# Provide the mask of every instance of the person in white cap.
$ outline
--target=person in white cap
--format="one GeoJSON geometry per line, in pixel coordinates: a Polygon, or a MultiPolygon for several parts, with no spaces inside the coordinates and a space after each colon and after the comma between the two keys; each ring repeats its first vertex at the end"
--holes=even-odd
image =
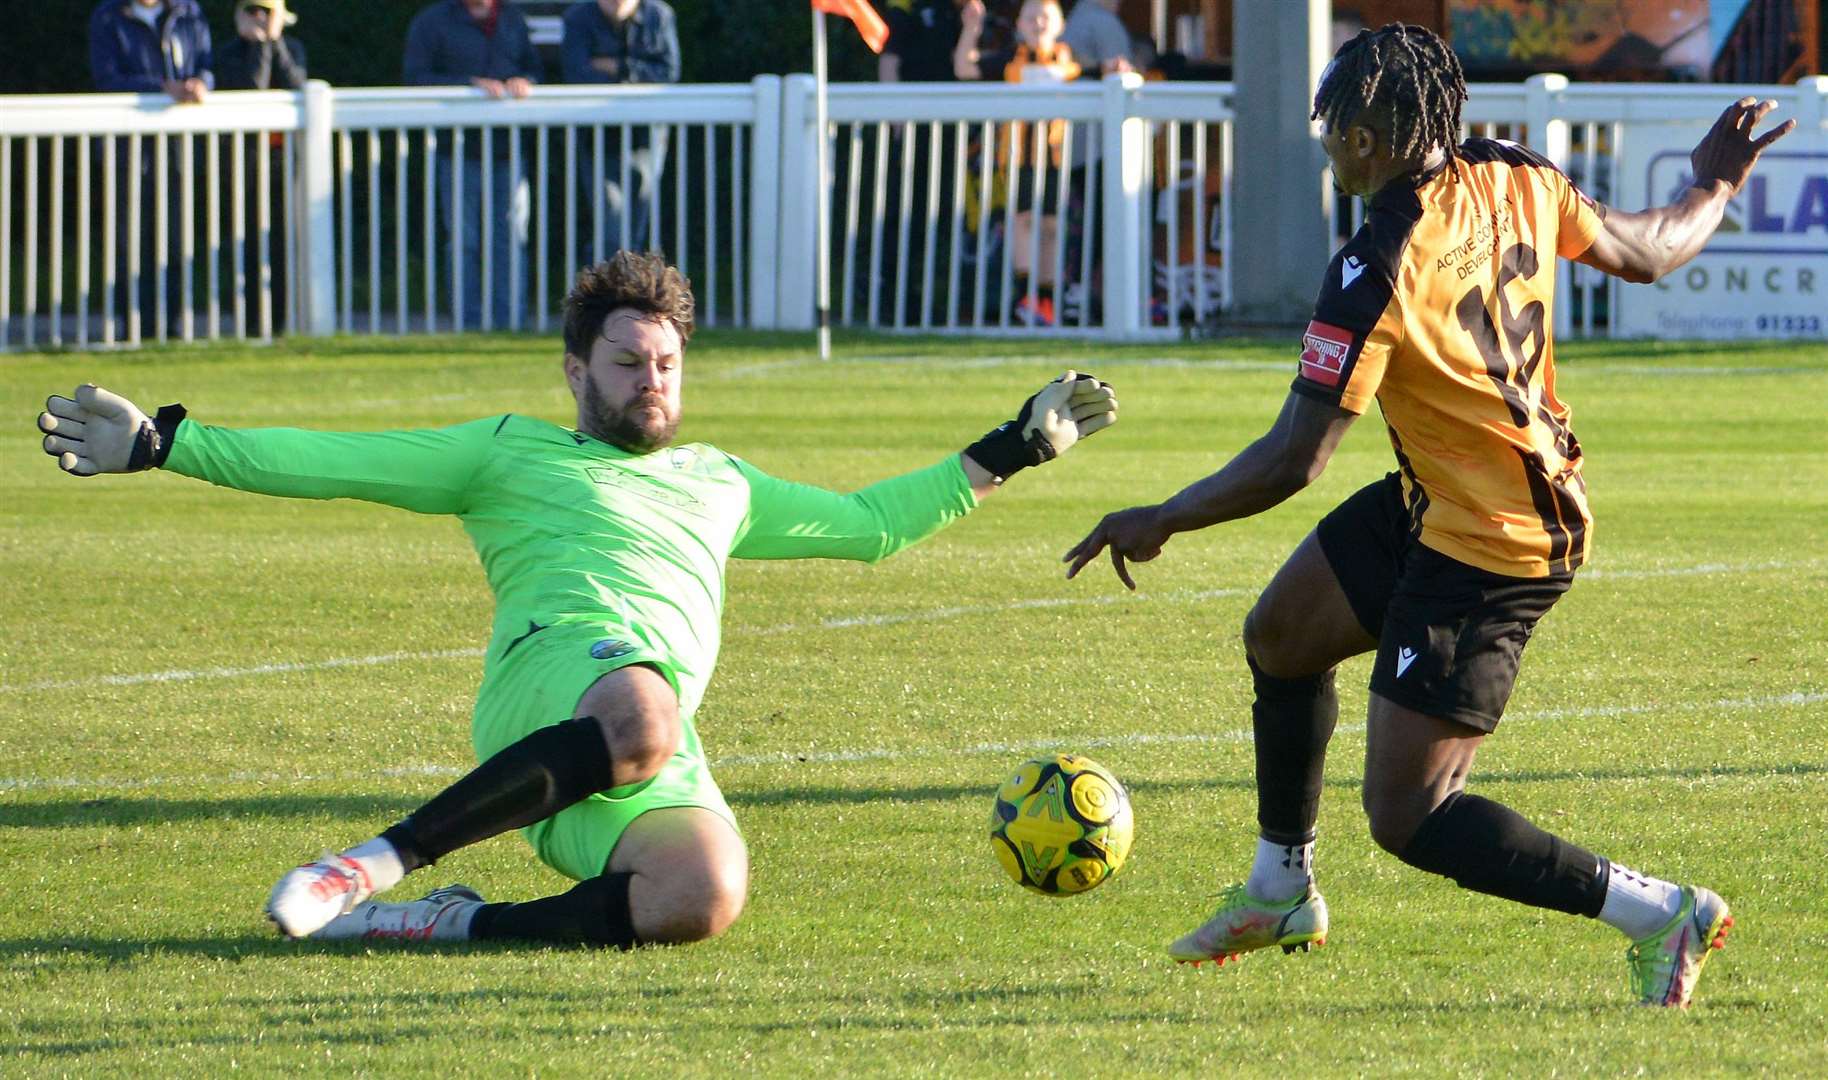
{"type": "Polygon", "coordinates": [[[283,35],[285,28],[296,24],[298,16],[289,10],[285,0],[240,0],[234,15],[236,36],[228,40],[216,54],[217,88],[222,89],[302,89],[307,77],[306,52],[303,44],[297,38],[283,35]]]}

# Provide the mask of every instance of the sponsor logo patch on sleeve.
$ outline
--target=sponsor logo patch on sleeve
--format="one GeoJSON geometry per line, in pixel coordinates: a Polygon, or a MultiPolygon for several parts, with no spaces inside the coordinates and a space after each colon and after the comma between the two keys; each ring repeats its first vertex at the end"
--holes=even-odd
{"type": "Polygon", "coordinates": [[[1335,387],[1341,384],[1346,360],[1354,341],[1354,335],[1348,330],[1315,320],[1309,323],[1303,337],[1303,350],[1300,357],[1299,375],[1322,386],[1335,387]]]}

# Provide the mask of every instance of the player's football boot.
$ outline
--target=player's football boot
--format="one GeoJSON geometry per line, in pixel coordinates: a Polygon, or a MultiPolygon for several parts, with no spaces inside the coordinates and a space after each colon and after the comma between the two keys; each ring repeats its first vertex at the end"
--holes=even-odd
{"type": "Polygon", "coordinates": [[[1167,951],[1179,962],[1196,964],[1213,959],[1221,964],[1253,950],[1280,945],[1285,953],[1305,950],[1325,944],[1329,916],[1324,899],[1311,883],[1302,895],[1278,902],[1265,902],[1249,895],[1242,883],[1231,885],[1222,892],[1220,905],[1214,915],[1198,928],[1172,943],[1167,951]]]}
{"type": "Polygon", "coordinates": [[[1714,950],[1723,948],[1728,931],[1734,924],[1727,903],[1707,888],[1683,886],[1683,903],[1675,919],[1654,933],[1633,943],[1626,952],[1631,987],[1642,1005],[1686,1008],[1690,1003],[1703,966],[1714,950]]]}
{"type": "Polygon", "coordinates": [[[356,862],[336,854],[327,853],[317,861],[296,867],[280,879],[271,892],[266,909],[268,917],[286,935],[293,938],[306,937],[341,915],[345,915],[376,892],[369,874],[356,862]]]}
{"type": "Polygon", "coordinates": [[[471,917],[483,902],[481,895],[464,885],[454,884],[433,891],[418,900],[404,903],[369,901],[334,919],[311,935],[313,940],[467,940],[471,917]]]}

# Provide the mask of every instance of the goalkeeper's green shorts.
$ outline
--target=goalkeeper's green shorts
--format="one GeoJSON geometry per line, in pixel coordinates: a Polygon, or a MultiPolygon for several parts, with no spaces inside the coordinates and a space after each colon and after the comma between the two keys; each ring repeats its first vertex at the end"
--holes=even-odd
{"type": "MultiPolygon", "coordinates": [[[[560,622],[530,635],[488,674],[479,689],[472,723],[472,741],[479,763],[538,729],[571,719],[584,692],[605,673],[636,664],[653,665],[677,688],[677,676],[669,658],[613,624],[594,622],[560,622]]],[[[667,764],[650,780],[601,792],[521,831],[543,862],[575,881],[603,874],[613,849],[631,823],[648,810],[677,807],[698,807],[713,812],[736,828],[735,817],[710,773],[691,716],[681,717],[682,743],[667,764]]]]}

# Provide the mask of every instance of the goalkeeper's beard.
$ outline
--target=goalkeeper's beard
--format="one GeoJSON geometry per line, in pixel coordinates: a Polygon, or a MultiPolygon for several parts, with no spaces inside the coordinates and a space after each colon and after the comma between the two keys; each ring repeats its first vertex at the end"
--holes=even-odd
{"type": "Polygon", "coordinates": [[[679,422],[678,414],[668,413],[666,399],[656,391],[638,395],[622,408],[615,408],[606,400],[593,376],[586,371],[584,390],[584,411],[592,426],[590,434],[625,451],[644,454],[668,445],[675,435],[679,422]],[[659,414],[657,418],[649,406],[657,408],[659,414]]]}

